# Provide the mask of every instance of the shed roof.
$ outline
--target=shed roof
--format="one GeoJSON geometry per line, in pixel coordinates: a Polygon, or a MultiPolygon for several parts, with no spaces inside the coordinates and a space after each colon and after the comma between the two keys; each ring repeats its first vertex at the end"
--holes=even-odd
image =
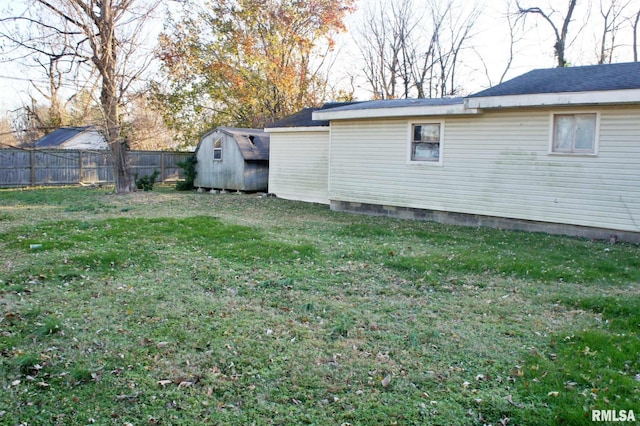
{"type": "Polygon", "coordinates": [[[260,129],[235,128],[231,127],[220,127],[216,129],[235,138],[236,141],[244,159],[245,160],[253,161],[258,160],[269,160],[270,135],[269,134],[260,129]]]}
{"type": "Polygon", "coordinates": [[[52,148],[59,147],[82,133],[90,131],[96,131],[98,130],[91,126],[85,126],[83,127],[63,127],[59,128],[39,139],[35,143],[35,148],[52,148]]]}
{"type": "Polygon", "coordinates": [[[586,92],[634,89],[640,89],[640,61],[631,63],[624,63],[544,69],[536,69],[488,89],[472,94],[468,98],[480,97],[556,93],[586,92]]]}
{"type": "Polygon", "coordinates": [[[329,127],[329,120],[313,120],[313,112],[337,108],[357,103],[359,102],[330,102],[324,104],[320,107],[313,107],[305,108],[293,114],[266,126],[266,128],[306,127],[329,127]]]}

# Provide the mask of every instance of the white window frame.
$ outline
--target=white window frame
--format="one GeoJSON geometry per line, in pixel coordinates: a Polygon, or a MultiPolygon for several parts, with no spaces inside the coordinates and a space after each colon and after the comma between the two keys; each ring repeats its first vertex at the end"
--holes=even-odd
{"type": "Polygon", "coordinates": [[[555,111],[550,113],[549,126],[549,138],[548,153],[551,155],[578,156],[597,156],[599,151],[600,119],[600,113],[596,111],[555,111]],[[563,151],[555,150],[554,145],[556,116],[579,116],[581,115],[595,115],[595,121],[594,137],[593,146],[593,150],[569,150],[563,151]]]}
{"type": "Polygon", "coordinates": [[[223,142],[222,138],[218,138],[213,141],[212,145],[213,153],[212,158],[213,156],[213,161],[222,161],[222,150],[223,142]],[[221,147],[217,148],[216,149],[216,145],[219,141],[221,147]],[[216,152],[219,152],[219,158],[216,158],[216,152]]]}
{"type": "Polygon", "coordinates": [[[407,163],[411,165],[443,165],[443,150],[445,138],[444,136],[445,130],[445,122],[442,120],[432,120],[428,119],[422,120],[413,120],[408,122],[407,131],[407,137],[408,141],[407,146],[407,163]],[[414,126],[419,125],[434,125],[436,124],[440,126],[438,158],[437,160],[414,160],[412,157],[414,139],[413,141],[414,126]]]}

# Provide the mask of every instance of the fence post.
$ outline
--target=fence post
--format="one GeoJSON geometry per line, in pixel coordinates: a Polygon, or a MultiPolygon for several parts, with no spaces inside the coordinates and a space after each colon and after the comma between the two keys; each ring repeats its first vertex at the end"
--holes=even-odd
{"type": "Polygon", "coordinates": [[[165,153],[163,152],[161,152],[161,183],[163,183],[164,185],[165,179],[165,153]]]}
{"type": "Polygon", "coordinates": [[[79,161],[78,165],[79,171],[78,179],[78,183],[80,183],[84,180],[82,179],[83,169],[83,152],[85,151],[80,150],[79,153],[79,161]]]}
{"type": "Polygon", "coordinates": [[[30,182],[31,186],[35,186],[35,150],[31,148],[30,153],[30,182]]]}

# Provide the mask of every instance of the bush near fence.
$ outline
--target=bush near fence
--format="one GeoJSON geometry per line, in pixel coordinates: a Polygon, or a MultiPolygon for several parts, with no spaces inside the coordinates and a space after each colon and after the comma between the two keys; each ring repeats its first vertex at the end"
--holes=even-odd
{"type": "MultiPolygon", "coordinates": [[[[44,186],[51,185],[65,185],[85,183],[90,184],[104,184],[113,183],[113,164],[111,151],[91,151],[50,149],[46,150],[18,149],[0,149],[0,187],[44,186]]],[[[152,175],[155,170],[159,172],[156,182],[167,183],[184,179],[184,170],[177,165],[193,154],[189,152],[158,151],[128,151],[128,159],[132,173],[141,176],[152,175]]]]}

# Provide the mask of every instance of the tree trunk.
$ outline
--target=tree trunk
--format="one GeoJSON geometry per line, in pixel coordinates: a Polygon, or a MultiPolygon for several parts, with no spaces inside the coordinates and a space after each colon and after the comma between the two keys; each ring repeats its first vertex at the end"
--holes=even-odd
{"type": "Polygon", "coordinates": [[[101,102],[105,117],[105,135],[112,152],[114,164],[115,193],[127,193],[135,191],[135,182],[130,172],[127,157],[127,148],[125,144],[120,138],[120,121],[118,111],[118,95],[116,78],[117,42],[115,38],[115,23],[111,1],[102,1],[101,6],[100,37],[101,53],[100,57],[94,57],[94,61],[101,74],[102,81],[101,96],[101,102]]]}

